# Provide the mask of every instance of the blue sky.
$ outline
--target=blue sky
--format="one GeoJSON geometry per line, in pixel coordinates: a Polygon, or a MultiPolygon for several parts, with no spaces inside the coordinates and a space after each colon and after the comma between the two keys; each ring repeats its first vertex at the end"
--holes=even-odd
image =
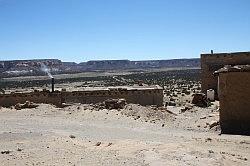
{"type": "Polygon", "coordinates": [[[208,52],[212,49],[216,52],[250,51],[250,0],[0,0],[0,60],[20,59],[57,58],[66,61],[71,61],[80,62],[90,60],[115,59],[143,60],[158,59],[189,58],[199,57],[200,53],[204,53],[208,52]]]}

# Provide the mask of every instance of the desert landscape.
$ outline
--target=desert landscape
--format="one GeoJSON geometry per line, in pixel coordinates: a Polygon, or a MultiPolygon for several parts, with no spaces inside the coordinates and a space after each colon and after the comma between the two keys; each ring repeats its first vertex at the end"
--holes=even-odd
{"type": "Polygon", "coordinates": [[[0,0],[0,166],[198,166],[250,166],[250,9],[250,0],[212,0],[206,1],[196,0],[190,1],[178,0],[51,0],[0,0]]]}
{"type": "MultiPolygon", "coordinates": [[[[55,75],[55,90],[64,90],[69,91],[80,90],[85,88],[115,86],[132,86],[139,83],[146,87],[157,84],[163,87],[163,106],[159,107],[152,105],[144,106],[132,103],[127,103],[119,108],[107,106],[105,102],[89,104],[72,103],[59,107],[50,104],[26,103],[27,107],[21,102],[21,106],[1,107],[0,112],[1,133],[0,138],[1,161],[2,165],[158,165],[249,165],[250,149],[250,136],[222,134],[219,123],[219,101],[208,102],[205,106],[192,104],[194,94],[201,92],[200,69],[178,69],[151,71],[153,70],[120,73],[104,72],[93,74],[89,77],[85,74],[69,75],[55,75]]],[[[4,78],[2,86],[5,93],[20,93],[51,88],[50,79],[44,76],[38,78],[29,76],[18,78],[4,78]]]]}

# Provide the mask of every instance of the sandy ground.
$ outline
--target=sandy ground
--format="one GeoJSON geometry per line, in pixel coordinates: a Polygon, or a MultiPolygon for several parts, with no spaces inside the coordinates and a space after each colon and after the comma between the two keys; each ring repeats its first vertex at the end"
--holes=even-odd
{"type": "Polygon", "coordinates": [[[164,165],[250,165],[250,137],[238,135],[221,135],[218,126],[210,128],[209,126],[212,121],[218,121],[219,117],[217,107],[217,103],[214,104],[208,108],[200,108],[192,106],[190,110],[181,111],[182,107],[168,107],[169,112],[164,108],[160,109],[129,104],[124,109],[116,110],[99,109],[89,105],[76,104],[65,108],[57,108],[51,105],[41,104],[36,108],[17,110],[9,108],[0,108],[0,165],[105,165],[153,165],[157,166],[164,165]]]}

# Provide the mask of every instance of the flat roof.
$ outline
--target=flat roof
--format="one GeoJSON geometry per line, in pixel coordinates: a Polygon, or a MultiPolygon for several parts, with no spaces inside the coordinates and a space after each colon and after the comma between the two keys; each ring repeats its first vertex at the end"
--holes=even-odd
{"type": "Polygon", "coordinates": [[[150,90],[157,89],[162,90],[163,88],[158,85],[155,85],[151,86],[118,86],[102,87],[87,87],[81,88],[80,92],[81,91],[91,91],[106,90],[150,90]]]}
{"type": "MultiPolygon", "coordinates": [[[[139,90],[137,91],[150,90],[163,90],[163,88],[162,87],[158,85],[154,85],[150,86],[145,85],[143,86],[136,85],[132,86],[118,86],[100,87],[85,87],[75,88],[69,89],[65,88],[66,90],[66,92],[73,92],[96,91],[124,91],[134,91],[139,90]]],[[[30,93],[35,91],[33,90],[37,90],[42,93],[43,89],[39,88],[36,89],[24,89],[16,91],[8,90],[5,91],[5,94],[16,93],[30,93]]],[[[57,91],[61,92],[64,88],[55,88],[55,91],[57,91]]],[[[50,91],[51,91],[51,88],[47,88],[44,90],[50,91]]]]}
{"type": "Polygon", "coordinates": [[[210,56],[217,55],[215,56],[220,55],[231,55],[244,54],[250,54],[250,51],[247,51],[243,52],[231,52],[217,53],[212,53],[214,54],[209,53],[205,53],[203,54],[202,52],[201,56],[210,56]]]}
{"type": "Polygon", "coordinates": [[[222,68],[214,72],[215,75],[218,75],[220,73],[235,72],[250,72],[250,65],[237,65],[233,66],[229,65],[227,65],[222,68]]]}

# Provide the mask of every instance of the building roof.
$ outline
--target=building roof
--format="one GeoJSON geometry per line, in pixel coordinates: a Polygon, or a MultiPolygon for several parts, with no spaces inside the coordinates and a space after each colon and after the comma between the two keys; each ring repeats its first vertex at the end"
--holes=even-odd
{"type": "Polygon", "coordinates": [[[233,66],[229,65],[225,65],[224,67],[214,72],[214,75],[218,75],[219,73],[234,72],[250,72],[250,65],[237,65],[233,66]]]}
{"type": "Polygon", "coordinates": [[[201,56],[230,56],[230,55],[234,56],[237,55],[235,56],[240,55],[246,54],[244,55],[250,55],[250,51],[245,51],[243,52],[231,52],[217,53],[216,52],[212,53],[205,53],[203,54],[202,52],[201,56]]]}

